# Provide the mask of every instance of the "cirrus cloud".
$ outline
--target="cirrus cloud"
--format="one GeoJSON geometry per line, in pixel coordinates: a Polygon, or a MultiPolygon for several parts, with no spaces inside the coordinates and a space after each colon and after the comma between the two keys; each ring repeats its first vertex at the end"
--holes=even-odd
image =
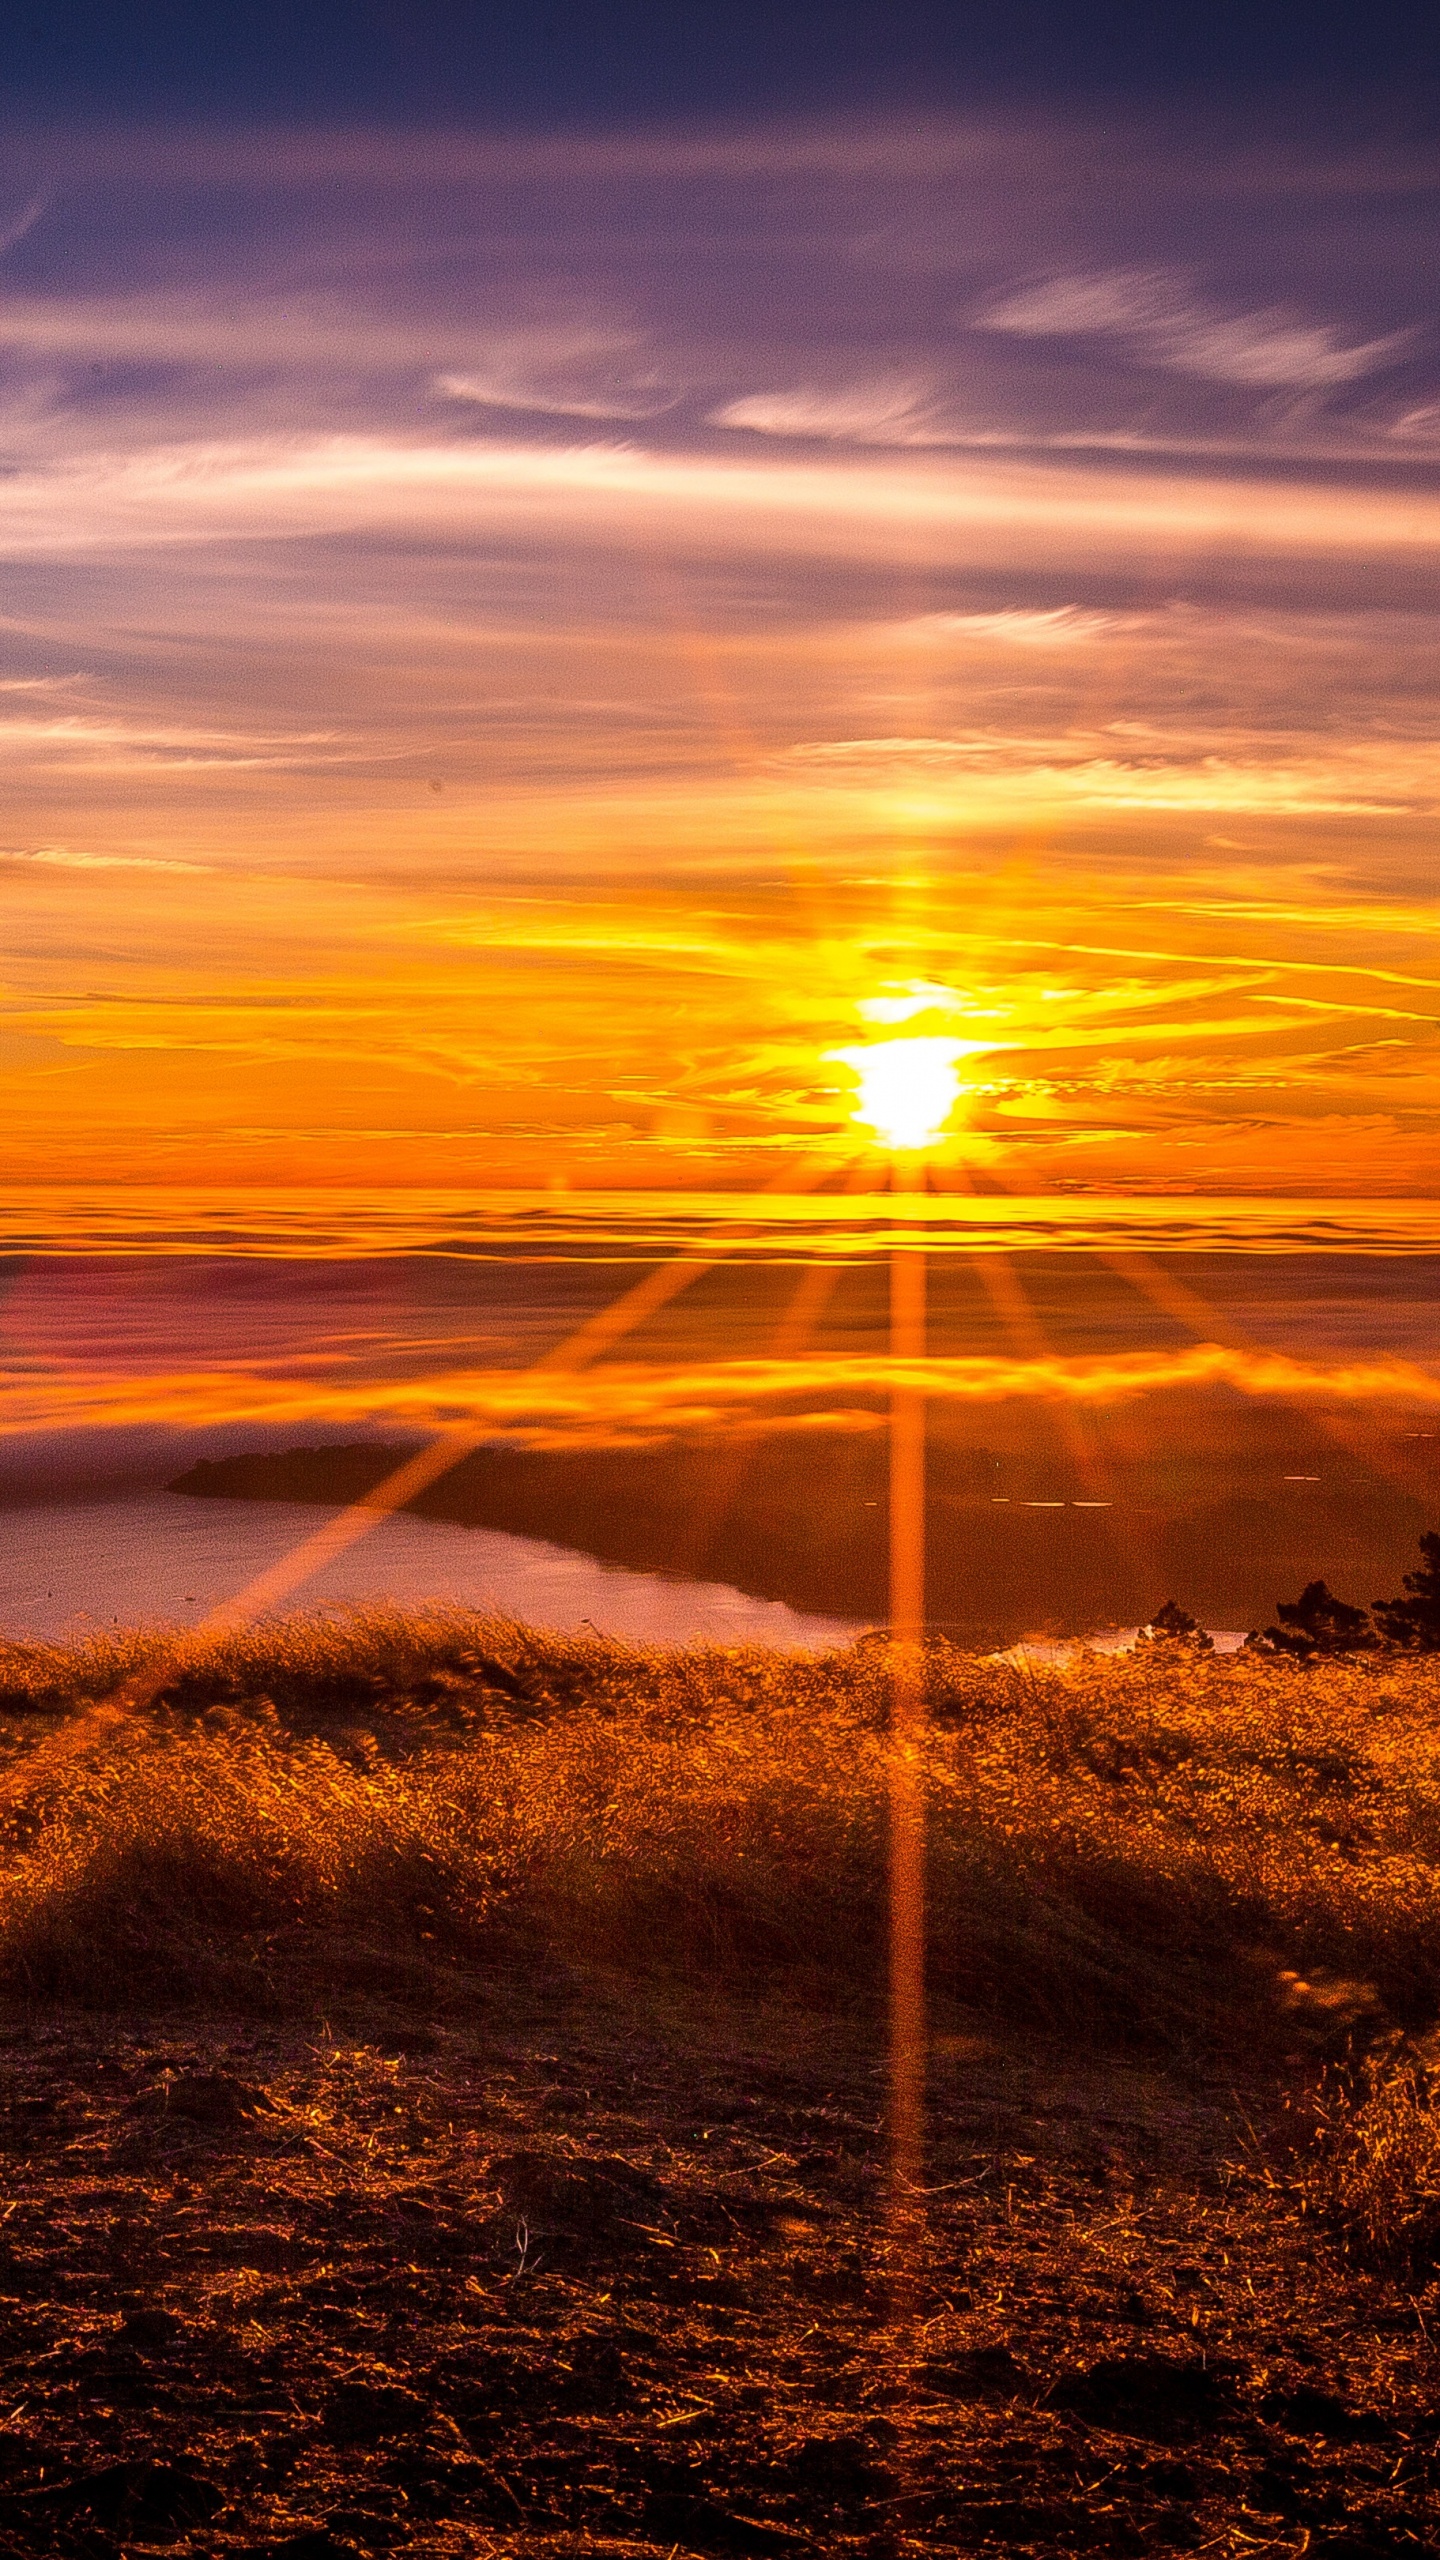
{"type": "Polygon", "coordinates": [[[1006,295],[976,316],[972,325],[984,331],[1034,339],[1098,336],[1124,339],[1141,362],[1219,384],[1268,390],[1322,391],[1353,383],[1393,362],[1414,340],[1409,328],[1358,341],[1349,339],[1335,323],[1306,320],[1281,305],[1227,315],[1191,293],[1184,280],[1162,269],[1133,268],[1053,276],[1006,295]]]}

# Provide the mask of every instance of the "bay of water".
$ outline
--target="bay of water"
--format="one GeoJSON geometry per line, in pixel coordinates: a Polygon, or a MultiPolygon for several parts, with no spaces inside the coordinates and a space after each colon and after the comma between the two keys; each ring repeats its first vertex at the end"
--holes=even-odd
{"type": "MultiPolygon", "coordinates": [[[[579,1552],[520,1536],[394,1514],[313,1577],[287,1605],[293,1612],[392,1601],[410,1608],[426,1602],[499,1611],[540,1627],[570,1630],[587,1622],[604,1634],[661,1643],[750,1642],[818,1650],[845,1643],[858,1629],[852,1622],[804,1614],[781,1602],[759,1600],[722,1584],[678,1580],[604,1565],[579,1552]]],[[[207,1499],[162,1493],[0,1509],[0,1634],[24,1637],[73,1636],[122,1624],[194,1625],[309,1536],[331,1515],[318,1507],[207,1499]]]]}
{"type": "MultiPolygon", "coordinates": [[[[517,1458],[508,1500],[472,1506],[493,1527],[405,1515],[385,1522],[289,1603],[300,1610],[381,1599],[497,1607],[544,1626],[594,1625],[639,1639],[827,1644],[884,1607],[883,1414],[889,1383],[888,1268],[875,1236],[846,1229],[855,1259],[794,1233],[795,1261],[703,1255],[576,1373],[553,1355],[631,1291],[651,1228],[580,1233],[574,1203],[534,1211],[563,1229],[540,1258],[502,1259],[514,1219],[486,1211],[450,1236],[450,1201],[381,1203],[370,1226],[310,1197],[216,1204],[212,1233],[192,1202],[115,1194],[94,1205],[1,1207],[0,1404],[0,1629],[41,1635],[92,1625],[195,1622],[317,1528],[320,1508],[190,1500],[161,1490],[200,1460],[374,1440],[405,1447],[457,1419],[517,1458]]],[[[1413,1567],[1421,1529],[1440,1524],[1440,1252],[1414,1203],[1364,1250],[1295,1249],[1290,1232],[1196,1233],[1188,1250],[959,1252],[937,1230],[928,1284],[934,1551],[930,1600],[939,1623],[980,1633],[1126,1625],[1171,1594],[1215,1625],[1260,1624],[1316,1574],[1362,1605],[1413,1567]]],[[[541,1254],[523,1220],[517,1247],[541,1254]]]]}

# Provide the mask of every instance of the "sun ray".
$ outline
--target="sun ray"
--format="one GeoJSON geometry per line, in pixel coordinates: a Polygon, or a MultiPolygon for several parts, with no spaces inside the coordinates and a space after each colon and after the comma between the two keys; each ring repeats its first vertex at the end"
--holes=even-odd
{"type": "MultiPolygon", "coordinates": [[[[761,1441],[739,1442],[718,1462],[706,1499],[695,1503],[676,1550],[676,1566],[696,1570],[706,1542],[730,1516],[739,1490],[755,1464],[761,1441]]],[[[840,1279],[842,1266],[837,1260],[813,1261],[806,1266],[787,1307],[773,1331],[768,1355],[775,1360],[790,1360],[802,1354],[818,1329],[840,1279]]],[[[862,1159],[849,1167],[841,1187],[846,1197],[877,1188],[873,1168],[862,1159]]]]}
{"type": "MultiPolygon", "coordinates": [[[[144,1666],[125,1679],[110,1696],[32,1754],[0,1784],[0,1796],[11,1798],[43,1775],[57,1757],[71,1758],[121,1718],[140,1711],[156,1697],[180,1657],[208,1636],[236,1631],[296,1589],[479,1447],[491,1429],[463,1423],[439,1435],[392,1472],[359,1501],[344,1508],[178,1638],[169,1638],[144,1666]]],[[[740,1221],[712,1232],[704,1250],[690,1252],[652,1271],[531,1364],[531,1373],[584,1369],[721,1262],[754,1231],[740,1221]]],[[[767,1189],[805,1190],[834,1170],[830,1157],[812,1157],[778,1175],[767,1189]]]]}
{"type": "MultiPolygon", "coordinates": [[[[893,2225],[899,2262],[907,2290],[913,2263],[923,2166],[928,2043],[925,1958],[926,1832],[921,1752],[927,1716],[925,1655],[926,1409],[923,1376],[927,1345],[925,1246],[896,1242],[890,1257],[889,1561],[890,1713],[888,1796],[888,1875],[889,2129],[893,2225]]],[[[891,1173],[904,1237],[903,1200],[924,1186],[923,1160],[896,1154],[891,1173]]]]}
{"type": "MultiPolygon", "coordinates": [[[[1150,1255],[1141,1251],[1109,1249],[1097,1256],[1141,1295],[1192,1333],[1200,1343],[1214,1342],[1248,1357],[1262,1357],[1268,1346],[1223,1314],[1150,1255]]],[[[1321,1409],[1312,1416],[1317,1427],[1332,1444],[1381,1483],[1412,1492],[1412,1481],[1405,1469],[1392,1461],[1339,1412],[1321,1409]]],[[[1246,1380],[1243,1370],[1235,1371],[1235,1382],[1247,1394],[1258,1393],[1246,1380]]]]}

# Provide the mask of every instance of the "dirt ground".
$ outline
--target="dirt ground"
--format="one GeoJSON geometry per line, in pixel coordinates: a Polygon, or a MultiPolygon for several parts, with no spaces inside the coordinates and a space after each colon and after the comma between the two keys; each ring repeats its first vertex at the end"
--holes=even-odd
{"type": "Polygon", "coordinates": [[[786,2008],[705,2007],[571,1985],[451,1981],[431,1999],[350,2000],[294,2021],[10,2015],[0,2023],[5,2104],[0,2222],[0,2553],[343,2554],[867,2554],[1301,2552],[1354,2560],[1440,2549],[1436,2326],[1440,2300],[1356,2271],[1290,2198],[1282,2110],[1202,2073],[1094,2061],[957,2023],[935,2042],[924,2193],[895,2206],[880,2131],[884,2062],[868,2032],[786,2008]]]}

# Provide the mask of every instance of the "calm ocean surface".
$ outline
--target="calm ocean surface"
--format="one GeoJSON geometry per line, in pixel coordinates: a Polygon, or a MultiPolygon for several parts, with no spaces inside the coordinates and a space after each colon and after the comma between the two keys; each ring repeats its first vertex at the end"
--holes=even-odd
{"type": "MultiPolygon", "coordinates": [[[[74,1635],[119,1624],[192,1624],[311,1534],[329,1514],[313,1506],[235,1502],[161,1493],[115,1499],[0,1509],[0,1635],[74,1635]]],[[[525,1537],[394,1515],[298,1591],[288,1606],[295,1611],[388,1600],[410,1605],[428,1601],[498,1610],[542,1627],[573,1628],[587,1620],[603,1633],[678,1644],[697,1639],[820,1649],[848,1641],[856,1626],[754,1598],[720,1584],[678,1581],[600,1564],[587,1556],[525,1537]]]]}
{"type": "MultiPolygon", "coordinates": [[[[834,1233],[799,1236],[800,1211],[751,1258],[696,1259],[690,1280],[573,1377],[552,1355],[629,1290],[651,1254],[697,1244],[695,1204],[562,1202],[316,1201],[308,1195],[221,1201],[117,1192],[99,1199],[0,1197],[0,1631],[37,1635],[137,1623],[194,1623],[315,1532],[321,1508],[197,1500],[162,1490],[199,1459],[374,1438],[404,1446],[459,1418],[497,1446],[734,1449],[733,1510],[774,1497],[777,1541],[814,1523],[836,1484],[835,1538],[881,1528],[876,1502],[854,1513],[831,1455],[853,1427],[875,1427],[888,1382],[888,1209],[871,1234],[845,1201],[834,1233]],[[798,1421],[837,1427],[809,1442],[813,1475],[778,1464],[798,1421]]],[[[949,1204],[926,1199],[935,1445],[962,1487],[979,1459],[1015,1474],[1017,1532],[1054,1519],[1054,1557],[1031,1541],[1001,1597],[1007,1625],[1122,1624],[1187,1577],[1164,1560],[1130,1570],[1154,1524],[1262,1500],[1294,1547],[1249,1589],[1245,1527],[1179,1597],[1217,1619],[1249,1621],[1354,1548],[1354,1592],[1396,1587],[1421,1521],[1440,1521],[1440,1264],[1434,1211],[1423,1204],[1237,1204],[1058,1204],[1059,1227],[1106,1213],[1105,1253],[1056,1249],[1053,1228],[992,1200],[1014,1268],[968,1251],[949,1204]],[[1115,1572],[1069,1586],[1059,1532],[1087,1470],[1116,1476],[1093,1516],[1115,1530],[1115,1572]],[[1124,1362],[1100,1402],[1078,1372],[1097,1358],[1124,1362]],[[1194,1228],[1190,1251],[1160,1252],[1162,1213],[1194,1228]]],[[[494,1607],[543,1626],[594,1625],[645,1641],[756,1640],[816,1647],[846,1639],[853,1624],[710,1584],[612,1565],[541,1539],[406,1515],[386,1520],[287,1604],[301,1610],[385,1599],[494,1607]]],[[[796,1577],[795,1599],[846,1609],[864,1577],[796,1577]]],[[[667,1561],[664,1516],[632,1551],[638,1566],[667,1561]]],[[[711,1555],[711,1569],[749,1579],[744,1538],[711,1555]]],[[[576,1508],[527,1523],[583,1538],[576,1508]]],[[[704,1546],[677,1536],[675,1561],[696,1563],[704,1546]]]]}

